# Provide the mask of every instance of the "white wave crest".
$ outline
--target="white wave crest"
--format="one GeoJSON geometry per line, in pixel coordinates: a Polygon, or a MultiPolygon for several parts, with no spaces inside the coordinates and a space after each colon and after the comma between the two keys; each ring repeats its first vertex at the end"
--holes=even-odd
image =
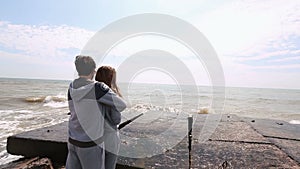
{"type": "Polygon", "coordinates": [[[300,124],[300,120],[292,120],[288,123],[293,124],[300,124]]]}
{"type": "Polygon", "coordinates": [[[61,102],[49,101],[51,102],[47,102],[42,105],[46,107],[59,108],[63,108],[68,107],[68,102],[64,101],[66,102],[61,102]]]}

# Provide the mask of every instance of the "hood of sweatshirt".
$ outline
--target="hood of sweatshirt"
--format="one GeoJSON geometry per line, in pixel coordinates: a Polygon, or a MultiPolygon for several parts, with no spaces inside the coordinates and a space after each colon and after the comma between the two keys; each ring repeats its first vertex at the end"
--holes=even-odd
{"type": "Polygon", "coordinates": [[[95,83],[93,81],[82,78],[81,78],[74,80],[70,85],[70,94],[72,98],[72,100],[77,102],[81,100],[91,94],[94,95],[95,89],[94,87],[95,83]]]}

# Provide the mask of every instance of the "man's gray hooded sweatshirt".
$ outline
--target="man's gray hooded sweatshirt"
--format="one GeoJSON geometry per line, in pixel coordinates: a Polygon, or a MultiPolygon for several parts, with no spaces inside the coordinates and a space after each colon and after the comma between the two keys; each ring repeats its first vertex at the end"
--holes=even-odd
{"type": "MultiPolygon", "coordinates": [[[[103,142],[104,128],[104,115],[108,113],[106,107],[111,107],[114,111],[121,112],[126,108],[126,104],[123,99],[117,96],[108,86],[101,82],[94,82],[90,80],[84,78],[80,78],[74,80],[70,85],[68,92],[68,98],[70,113],[71,115],[69,121],[69,142],[79,147],[89,147],[94,146],[103,142]]],[[[121,120],[119,115],[115,116],[111,115],[112,120],[119,123],[121,120]]]]}

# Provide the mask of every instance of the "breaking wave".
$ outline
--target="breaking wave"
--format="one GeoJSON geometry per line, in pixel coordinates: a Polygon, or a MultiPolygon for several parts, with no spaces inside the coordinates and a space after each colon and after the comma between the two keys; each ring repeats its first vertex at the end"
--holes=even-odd
{"type": "Polygon", "coordinates": [[[179,110],[173,107],[167,107],[159,106],[148,104],[136,104],[132,106],[128,109],[131,110],[143,113],[150,110],[152,111],[156,111],[169,112],[175,113],[179,112],[179,110]]]}
{"type": "Polygon", "coordinates": [[[30,103],[40,102],[45,102],[43,103],[53,101],[58,102],[62,102],[66,101],[66,100],[65,96],[59,95],[55,96],[35,96],[27,97],[23,100],[26,102],[32,102],[30,103]]]}
{"type": "Polygon", "coordinates": [[[68,106],[68,103],[66,97],[63,95],[58,95],[54,96],[35,96],[27,97],[23,100],[26,102],[31,103],[43,103],[43,106],[55,108],[63,108],[68,106]]]}
{"type": "Polygon", "coordinates": [[[291,124],[300,124],[300,120],[292,120],[288,122],[291,124]]]}

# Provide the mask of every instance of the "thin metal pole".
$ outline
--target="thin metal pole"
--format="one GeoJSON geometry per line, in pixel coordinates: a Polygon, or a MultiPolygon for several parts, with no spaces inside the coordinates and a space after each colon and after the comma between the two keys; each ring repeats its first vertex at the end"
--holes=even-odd
{"type": "Polygon", "coordinates": [[[138,115],[120,124],[118,127],[119,130],[123,128],[127,125],[129,124],[144,114],[142,113],[138,115]]]}
{"type": "Polygon", "coordinates": [[[190,114],[188,118],[188,141],[189,157],[189,169],[191,168],[191,156],[192,140],[192,130],[193,120],[193,116],[190,114]]]}

